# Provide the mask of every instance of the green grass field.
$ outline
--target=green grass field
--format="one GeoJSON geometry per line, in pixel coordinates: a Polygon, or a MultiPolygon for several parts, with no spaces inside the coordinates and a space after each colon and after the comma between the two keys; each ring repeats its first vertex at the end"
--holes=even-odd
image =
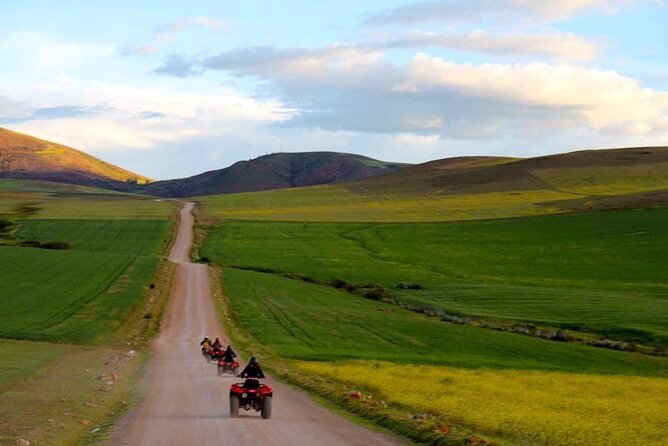
{"type": "Polygon", "coordinates": [[[495,319],[518,320],[575,328],[649,342],[668,343],[668,286],[665,281],[666,269],[664,247],[668,245],[668,209],[651,209],[592,213],[476,222],[416,224],[331,224],[222,221],[211,231],[201,251],[203,255],[222,265],[261,267],[301,274],[327,280],[335,278],[358,284],[371,283],[380,284],[400,299],[457,313],[495,319]],[[421,284],[425,289],[413,291],[395,289],[400,282],[421,284]]]}
{"type": "Polygon", "coordinates": [[[148,197],[73,185],[40,181],[16,180],[0,180],[0,219],[15,216],[19,207],[28,205],[34,207],[36,211],[30,218],[65,219],[127,219],[131,218],[146,219],[168,219],[180,205],[174,202],[155,199],[148,197]]]}
{"type": "Polygon", "coordinates": [[[304,360],[376,359],[402,363],[446,365],[469,368],[473,367],[574,371],[601,374],[623,374],[657,376],[668,376],[668,360],[562,343],[548,342],[535,338],[459,325],[448,324],[387,304],[366,299],[330,288],[268,274],[226,268],[225,273],[225,290],[239,326],[275,355],[285,358],[304,360]]]}
{"type": "Polygon", "coordinates": [[[0,287],[3,291],[3,298],[0,302],[0,336],[44,340],[64,340],[82,342],[98,340],[119,326],[133,307],[143,295],[159,262],[159,258],[155,256],[136,256],[78,251],[56,251],[30,248],[0,247],[0,287]]]}
{"type": "Polygon", "coordinates": [[[81,220],[59,219],[34,219],[19,221],[19,227],[16,233],[18,239],[24,241],[34,240],[43,241],[66,241],[72,245],[72,250],[135,255],[158,255],[163,252],[168,241],[166,237],[169,224],[168,220],[101,220],[87,219],[81,220]]]}
{"type": "Polygon", "coordinates": [[[338,185],[334,186],[321,186],[239,194],[205,196],[197,198],[205,205],[208,215],[224,219],[276,221],[331,222],[426,222],[472,220],[549,214],[563,212],[560,207],[550,203],[581,198],[578,194],[548,190],[532,190],[461,195],[441,195],[436,193],[425,195],[397,194],[367,194],[338,185]]]}
{"type": "Polygon", "coordinates": [[[144,297],[162,256],[169,244],[170,216],[178,204],[167,202],[160,202],[127,194],[108,193],[97,189],[43,182],[19,181],[0,181],[0,204],[4,203],[6,212],[3,218],[14,223],[13,232],[4,235],[0,249],[0,288],[2,292],[0,303],[0,336],[27,339],[76,342],[99,342],[120,327],[134,307],[144,297]],[[49,242],[65,242],[71,249],[53,250],[14,246],[26,241],[49,242]]]}

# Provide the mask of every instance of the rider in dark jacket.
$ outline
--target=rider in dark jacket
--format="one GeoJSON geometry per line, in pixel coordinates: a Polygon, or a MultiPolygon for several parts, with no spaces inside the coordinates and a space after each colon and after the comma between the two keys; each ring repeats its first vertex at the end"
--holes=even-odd
{"type": "Polygon", "coordinates": [[[265,376],[262,370],[259,365],[258,357],[252,356],[248,364],[244,369],[239,376],[242,378],[246,378],[246,380],[243,387],[251,388],[255,388],[259,387],[259,379],[263,379],[265,376]]]}
{"type": "Polygon", "coordinates": [[[233,362],[235,357],[237,356],[235,352],[233,350],[231,345],[228,345],[227,348],[223,354],[223,361],[226,362],[233,362]]]}
{"type": "Polygon", "coordinates": [[[219,338],[217,337],[216,337],[214,342],[212,346],[213,349],[216,350],[221,350],[222,348],[222,344],[219,338]]]}

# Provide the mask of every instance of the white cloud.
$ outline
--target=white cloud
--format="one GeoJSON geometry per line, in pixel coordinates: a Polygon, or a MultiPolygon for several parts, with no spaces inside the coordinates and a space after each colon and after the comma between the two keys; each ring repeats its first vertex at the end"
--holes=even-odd
{"type": "Polygon", "coordinates": [[[6,76],[13,73],[19,73],[15,76],[23,79],[40,77],[46,78],[73,71],[96,60],[105,59],[113,55],[115,50],[113,46],[82,43],[60,39],[50,35],[31,31],[18,31],[9,34],[5,39],[0,40],[0,63],[6,76]]]}
{"type": "Polygon", "coordinates": [[[368,24],[408,24],[424,22],[436,22],[452,24],[492,20],[513,21],[524,20],[555,21],[567,18],[586,10],[613,11],[625,5],[634,3],[638,0],[429,0],[415,3],[410,3],[372,15],[368,20],[368,24]]]}
{"type": "Polygon", "coordinates": [[[597,130],[614,126],[622,126],[635,133],[647,133],[654,130],[665,130],[668,123],[668,93],[641,87],[637,81],[614,72],[563,65],[552,65],[544,63],[533,63],[513,65],[493,64],[474,65],[453,63],[421,53],[416,56],[408,66],[406,80],[394,89],[398,91],[423,92],[436,87],[456,89],[471,95],[485,97],[494,97],[531,105],[560,107],[579,111],[591,127],[597,130]]]}
{"type": "Polygon", "coordinates": [[[601,45],[573,34],[558,32],[538,32],[526,34],[493,34],[482,31],[475,31],[464,34],[408,33],[387,41],[380,41],[376,45],[381,48],[422,48],[433,46],[469,51],[473,51],[502,56],[550,56],[558,60],[571,61],[587,61],[595,58],[601,45]]]}
{"type": "Polygon", "coordinates": [[[134,149],[157,149],[161,143],[182,141],[191,138],[217,134],[223,130],[281,121],[289,117],[292,111],[282,107],[280,103],[270,100],[256,100],[222,87],[210,86],[204,91],[175,91],[172,84],[164,84],[148,88],[132,87],[102,82],[77,81],[72,83],[47,83],[37,86],[26,84],[0,85],[0,95],[5,88],[16,92],[36,111],[50,107],[54,104],[68,104],[57,117],[42,117],[36,112],[33,118],[12,124],[12,128],[95,152],[134,149]],[[90,113],[80,113],[81,108],[86,108],[90,113]],[[68,117],[67,110],[71,108],[74,112],[68,117]]]}
{"type": "Polygon", "coordinates": [[[180,19],[166,25],[159,27],[153,34],[150,43],[142,43],[126,44],[120,48],[121,55],[129,55],[133,54],[144,55],[154,54],[158,52],[165,46],[174,42],[177,34],[192,28],[197,27],[202,28],[215,33],[220,32],[222,29],[231,27],[233,23],[226,20],[220,20],[204,16],[197,16],[193,17],[180,19]]]}

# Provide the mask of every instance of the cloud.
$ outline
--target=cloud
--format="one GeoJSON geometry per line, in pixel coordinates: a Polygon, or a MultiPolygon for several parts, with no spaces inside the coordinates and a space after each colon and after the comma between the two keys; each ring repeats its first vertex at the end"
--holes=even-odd
{"type": "Polygon", "coordinates": [[[147,55],[154,54],[160,51],[164,46],[174,42],[178,33],[182,32],[195,27],[207,29],[212,32],[219,32],[224,28],[232,26],[232,22],[224,20],[219,20],[204,16],[197,16],[188,18],[180,19],[160,27],[154,31],[151,41],[148,43],[141,43],[127,44],[119,48],[119,53],[124,56],[135,55],[147,55]]]}
{"type": "Polygon", "coordinates": [[[665,134],[667,127],[668,93],[643,87],[635,80],[615,72],[544,62],[509,64],[461,64],[419,53],[406,65],[394,65],[379,48],[336,45],[322,48],[288,49],[257,47],[230,51],[196,62],[200,68],[224,71],[235,76],[250,77],[265,82],[287,104],[294,104],[300,111],[281,125],[313,126],[334,130],[377,133],[413,133],[451,138],[489,140],[522,133],[537,138],[558,130],[573,132],[587,131],[638,134],[665,134]]]}
{"type": "Polygon", "coordinates": [[[168,83],[148,88],[133,87],[103,82],[78,81],[70,84],[57,83],[34,85],[30,83],[0,84],[0,96],[5,89],[13,91],[25,98],[25,103],[32,107],[26,118],[15,122],[12,127],[40,137],[65,143],[97,153],[132,150],[155,150],[162,144],[168,142],[172,143],[198,137],[217,134],[225,129],[249,128],[260,124],[277,122],[287,119],[293,111],[283,108],[277,101],[253,99],[226,88],[211,86],[202,92],[175,91],[174,86],[168,83]],[[66,101],[73,105],[49,107],[45,103],[66,101]]]}
{"type": "Polygon", "coordinates": [[[18,102],[12,100],[4,96],[0,95],[0,122],[6,121],[7,122],[12,122],[16,120],[24,117],[28,114],[30,109],[25,104],[18,102]]]}
{"type": "Polygon", "coordinates": [[[94,61],[106,60],[115,53],[115,49],[110,45],[83,43],[60,39],[54,36],[32,31],[19,31],[10,33],[6,38],[0,40],[0,64],[5,78],[18,72],[16,76],[24,79],[28,77],[36,78],[41,77],[47,78],[57,76],[67,72],[71,72],[94,61]]]}
{"type": "Polygon", "coordinates": [[[596,57],[601,44],[593,42],[573,34],[558,32],[548,32],[525,34],[492,34],[482,31],[476,31],[465,34],[406,33],[391,40],[378,42],[375,46],[388,49],[399,48],[414,48],[439,47],[467,51],[471,51],[501,56],[549,56],[561,60],[586,61],[596,57]]]}
{"type": "Polygon", "coordinates": [[[547,1],[527,0],[429,0],[404,5],[372,15],[367,20],[367,24],[375,25],[400,24],[404,25],[425,22],[433,22],[455,24],[494,20],[512,21],[532,19],[542,21],[554,21],[564,19],[587,10],[601,10],[612,11],[626,4],[633,3],[637,0],[551,0],[547,1]]]}
{"type": "Polygon", "coordinates": [[[645,133],[667,129],[668,93],[641,87],[637,81],[611,70],[607,71],[563,65],[554,65],[536,62],[516,65],[492,64],[473,65],[469,64],[458,64],[429,56],[423,53],[415,56],[408,67],[406,81],[394,88],[399,91],[426,92],[436,89],[452,89],[475,96],[490,97],[531,105],[557,107],[578,111],[592,128],[598,130],[608,127],[622,126],[630,131],[645,133]]]}
{"type": "Polygon", "coordinates": [[[180,78],[185,78],[200,75],[203,71],[203,69],[199,68],[192,62],[186,59],[183,55],[174,54],[169,56],[164,63],[164,64],[152,71],[157,74],[174,76],[180,78]]]}

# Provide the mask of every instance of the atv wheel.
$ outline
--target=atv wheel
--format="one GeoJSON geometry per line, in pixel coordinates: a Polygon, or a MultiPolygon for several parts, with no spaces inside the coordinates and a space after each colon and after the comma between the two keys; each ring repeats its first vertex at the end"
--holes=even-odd
{"type": "Polygon", "coordinates": [[[268,396],[263,399],[264,400],[262,408],[261,415],[263,419],[268,419],[271,417],[272,407],[272,396],[268,396]]]}
{"type": "Polygon", "coordinates": [[[230,395],[230,418],[237,418],[239,414],[239,410],[240,402],[239,397],[236,395],[230,395]]]}
{"type": "Polygon", "coordinates": [[[233,367],[231,371],[234,376],[238,376],[238,367],[233,367]]]}
{"type": "Polygon", "coordinates": [[[218,366],[217,369],[217,374],[218,376],[222,376],[224,372],[224,367],[222,366],[218,366]]]}

